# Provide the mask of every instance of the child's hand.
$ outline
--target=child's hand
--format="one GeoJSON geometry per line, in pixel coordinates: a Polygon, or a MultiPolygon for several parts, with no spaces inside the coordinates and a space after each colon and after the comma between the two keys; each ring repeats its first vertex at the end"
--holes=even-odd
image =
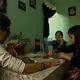
{"type": "Polygon", "coordinates": [[[67,54],[63,52],[60,52],[59,54],[59,58],[62,58],[70,61],[71,60],[71,56],[70,56],[67,54]]]}
{"type": "Polygon", "coordinates": [[[56,66],[58,64],[60,64],[60,60],[54,59],[53,59],[49,61],[51,63],[51,67],[56,66]]]}
{"type": "Polygon", "coordinates": [[[64,43],[64,41],[62,37],[60,37],[60,45],[63,45],[64,43]]]}
{"type": "Polygon", "coordinates": [[[66,56],[64,52],[60,52],[59,54],[59,58],[64,58],[65,60],[65,56],[66,56]]]}
{"type": "Polygon", "coordinates": [[[51,56],[53,55],[54,51],[55,50],[51,50],[48,52],[48,56],[52,57],[51,56]]]}

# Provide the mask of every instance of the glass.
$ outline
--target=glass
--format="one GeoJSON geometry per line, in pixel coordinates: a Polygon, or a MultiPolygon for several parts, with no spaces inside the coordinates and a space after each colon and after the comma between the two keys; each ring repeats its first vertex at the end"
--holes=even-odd
{"type": "Polygon", "coordinates": [[[48,45],[48,51],[53,50],[53,45],[48,45]]]}

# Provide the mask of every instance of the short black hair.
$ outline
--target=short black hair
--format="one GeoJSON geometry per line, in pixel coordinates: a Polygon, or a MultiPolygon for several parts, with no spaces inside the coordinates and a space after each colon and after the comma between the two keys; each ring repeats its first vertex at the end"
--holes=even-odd
{"type": "Polygon", "coordinates": [[[2,13],[0,13],[0,29],[2,30],[6,30],[7,27],[10,27],[11,23],[10,19],[4,14],[2,13]]]}
{"type": "Polygon", "coordinates": [[[63,38],[63,32],[62,31],[58,31],[54,34],[57,35],[55,34],[60,33],[63,38]]]}

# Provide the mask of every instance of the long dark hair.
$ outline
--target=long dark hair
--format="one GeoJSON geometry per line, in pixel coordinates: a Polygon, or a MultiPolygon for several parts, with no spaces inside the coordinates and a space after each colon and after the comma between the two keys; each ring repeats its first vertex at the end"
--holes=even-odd
{"type": "Polygon", "coordinates": [[[72,27],[68,30],[68,34],[70,34],[74,35],[75,39],[75,43],[74,44],[75,48],[75,52],[80,54],[80,25],[76,25],[72,27]]]}

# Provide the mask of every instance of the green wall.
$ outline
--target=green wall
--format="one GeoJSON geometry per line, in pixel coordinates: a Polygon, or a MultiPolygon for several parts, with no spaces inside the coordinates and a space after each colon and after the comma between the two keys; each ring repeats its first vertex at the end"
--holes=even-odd
{"type": "Polygon", "coordinates": [[[64,33],[64,38],[67,42],[68,41],[67,37],[68,38],[67,32],[69,23],[67,16],[62,15],[58,13],[55,13],[55,15],[53,17],[49,19],[49,27],[50,25],[49,30],[50,33],[49,38],[52,38],[54,40],[55,39],[55,35],[56,31],[60,30],[61,31],[64,33]]]}
{"type": "MultiPolygon", "coordinates": [[[[54,3],[52,4],[56,6],[57,14],[56,12],[55,16],[51,17],[53,18],[49,20],[51,20],[51,23],[50,24],[53,31],[54,32],[56,32],[58,30],[62,30],[64,34],[64,38],[67,42],[69,40],[68,37],[67,32],[68,28],[69,28],[74,25],[79,24],[80,24],[80,8],[79,10],[80,6],[80,1],[78,0],[70,0],[64,1],[66,0],[59,0],[61,1],[57,0],[51,0],[52,3],[54,3]],[[68,8],[70,7],[74,7],[72,6],[76,6],[76,16],[69,16],[68,13],[68,8]]],[[[51,33],[53,37],[54,34],[55,33],[51,33]]]]}
{"type": "Polygon", "coordinates": [[[42,4],[43,0],[36,0],[36,9],[31,8],[29,5],[29,0],[20,0],[25,3],[26,3],[26,11],[24,11],[18,8],[18,0],[7,0],[7,14],[9,18],[10,18],[12,23],[11,28],[12,31],[15,32],[19,33],[21,30],[23,33],[24,37],[32,39],[31,40],[30,46],[34,45],[34,40],[36,36],[36,34],[39,34],[39,36],[42,42],[43,38],[43,17],[42,8],[42,4]]]}

